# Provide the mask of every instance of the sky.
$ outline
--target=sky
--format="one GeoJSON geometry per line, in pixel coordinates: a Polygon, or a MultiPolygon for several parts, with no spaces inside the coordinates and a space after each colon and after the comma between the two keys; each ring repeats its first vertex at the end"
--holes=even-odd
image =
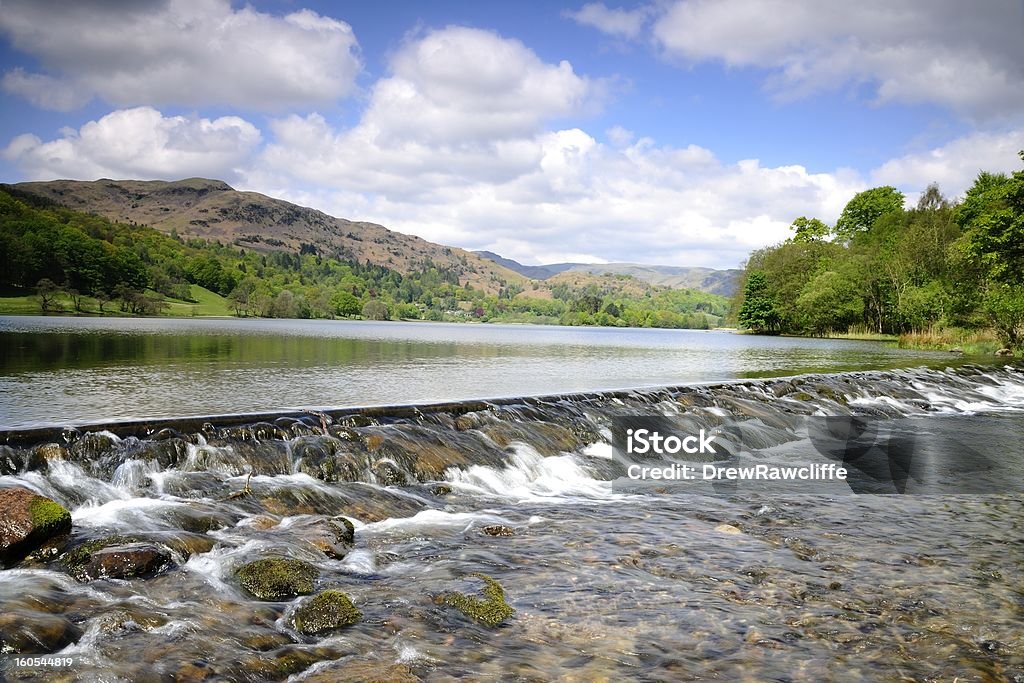
{"type": "Polygon", "coordinates": [[[167,179],[204,176],[355,220],[370,221],[448,245],[493,251],[526,264],[574,261],[738,268],[751,250],[784,240],[795,217],[806,216],[833,222],[856,191],[892,184],[907,194],[908,207],[932,181],[949,197],[962,196],[980,171],[1018,171],[1024,142],[1024,6],[1022,0],[864,0],[854,3],[807,0],[663,0],[603,4],[568,0],[359,2],[184,0],[0,0],[0,182],[57,179],[167,179]]]}

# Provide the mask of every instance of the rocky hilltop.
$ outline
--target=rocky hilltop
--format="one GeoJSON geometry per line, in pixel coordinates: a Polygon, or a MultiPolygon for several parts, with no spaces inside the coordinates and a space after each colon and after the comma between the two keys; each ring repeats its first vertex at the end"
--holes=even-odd
{"type": "Polygon", "coordinates": [[[393,231],[374,223],[352,221],[253,192],[238,191],[222,181],[198,178],[176,181],[102,180],[92,181],[63,180],[19,183],[14,188],[52,201],[75,210],[92,212],[112,220],[149,226],[166,233],[230,243],[249,249],[264,250],[311,251],[327,256],[381,265],[405,274],[421,268],[427,262],[459,272],[460,282],[492,293],[508,284],[522,284],[528,280],[525,276],[469,251],[433,243],[418,237],[393,231]]]}

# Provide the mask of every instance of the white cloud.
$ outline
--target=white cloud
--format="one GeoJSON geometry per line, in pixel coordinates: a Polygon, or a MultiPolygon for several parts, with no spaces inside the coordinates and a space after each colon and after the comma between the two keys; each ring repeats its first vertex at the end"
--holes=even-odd
{"type": "Polygon", "coordinates": [[[0,16],[0,30],[10,38],[15,48],[38,59],[49,74],[35,74],[16,69],[4,74],[3,89],[47,109],[72,110],[94,95],[118,106],[144,105],[227,105],[251,109],[279,111],[288,107],[330,103],[350,93],[361,67],[356,39],[349,25],[305,9],[283,16],[261,13],[248,6],[233,10],[228,0],[169,0],[165,2],[95,2],[55,3],[36,0],[5,0],[0,16]]]}
{"type": "Polygon", "coordinates": [[[570,63],[546,64],[520,42],[503,38],[493,32],[460,27],[447,27],[410,40],[392,58],[390,75],[378,81],[371,90],[369,101],[358,125],[346,130],[336,130],[319,114],[287,116],[270,124],[275,138],[265,151],[265,165],[312,183],[372,192],[430,203],[437,201],[437,188],[481,182],[501,183],[519,176],[536,166],[545,154],[538,137],[548,121],[583,111],[600,93],[600,87],[574,73],[570,63]]]}
{"type": "Polygon", "coordinates": [[[60,139],[44,142],[32,134],[15,137],[3,152],[3,157],[14,163],[33,179],[71,178],[92,180],[100,177],[117,178],[170,179],[199,176],[234,180],[239,166],[248,162],[254,149],[259,145],[261,134],[255,126],[239,117],[227,116],[212,120],[204,118],[166,117],[150,106],[116,111],[82,126],[80,130],[65,129],[60,139]]]}
{"type": "Polygon", "coordinates": [[[383,138],[429,140],[452,143],[517,136],[534,132],[546,120],[579,112],[595,94],[595,85],[575,74],[570,63],[546,64],[521,42],[504,38],[493,32],[463,27],[447,27],[406,43],[391,60],[391,76],[378,82],[372,92],[370,104],[363,118],[364,126],[383,138]]]}
{"type": "Polygon", "coordinates": [[[895,3],[885,0],[865,0],[853,3],[823,3],[812,0],[676,0],[654,21],[653,38],[668,56],[689,63],[718,60],[728,66],[770,69],[767,87],[781,97],[795,97],[848,84],[868,83],[874,87],[877,102],[934,103],[977,118],[1019,116],[1024,107],[1024,40],[1020,40],[1024,17],[1024,5],[1015,0],[993,0],[979,4],[950,0],[923,0],[895,3]]]}
{"type": "Polygon", "coordinates": [[[638,37],[646,20],[650,14],[650,10],[645,7],[628,10],[607,7],[604,3],[595,2],[586,4],[576,11],[567,11],[564,15],[580,24],[595,28],[602,32],[612,36],[633,39],[638,37]]]}
{"type": "Polygon", "coordinates": [[[1024,149],[1024,129],[1000,133],[974,132],[933,149],[908,154],[888,161],[872,172],[871,177],[874,185],[896,185],[909,192],[908,203],[912,205],[916,203],[917,195],[931,183],[935,181],[946,196],[953,197],[964,195],[981,171],[1010,173],[1020,169],[1019,151],[1024,149]]]}

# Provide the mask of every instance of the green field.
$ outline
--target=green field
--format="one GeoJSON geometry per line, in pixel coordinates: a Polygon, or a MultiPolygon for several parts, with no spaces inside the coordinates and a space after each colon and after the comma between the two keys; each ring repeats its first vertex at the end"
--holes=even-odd
{"type": "MultiPolygon", "coordinates": [[[[223,317],[232,316],[233,312],[225,298],[200,286],[192,284],[190,288],[191,295],[195,302],[170,299],[165,300],[168,305],[160,315],[166,317],[223,317]]],[[[83,297],[80,311],[75,311],[73,303],[70,297],[62,293],[56,297],[56,306],[49,314],[104,316],[124,316],[129,314],[122,312],[117,302],[107,302],[104,306],[104,311],[100,313],[98,301],[91,297],[83,297]]],[[[9,291],[0,296],[0,315],[39,315],[43,313],[37,297],[32,294],[19,294],[13,291],[9,291]]]]}

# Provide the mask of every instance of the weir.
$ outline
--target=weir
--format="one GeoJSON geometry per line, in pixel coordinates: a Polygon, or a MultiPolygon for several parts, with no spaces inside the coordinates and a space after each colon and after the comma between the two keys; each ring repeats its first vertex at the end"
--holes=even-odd
{"type": "Polygon", "coordinates": [[[719,426],[726,418],[746,426],[746,436],[754,446],[767,447],[786,439],[794,416],[849,415],[890,418],[1024,406],[1024,373],[1016,364],[997,367],[966,365],[954,368],[871,371],[740,381],[701,385],[458,402],[133,421],[60,428],[0,431],[0,474],[46,470],[51,462],[67,460],[85,468],[91,475],[107,479],[125,463],[142,462],[161,470],[221,467],[236,474],[277,475],[304,473],[327,482],[348,481],[403,485],[443,479],[446,468],[507,465],[511,444],[525,444],[543,456],[573,453],[610,440],[609,427],[615,419],[643,415],[659,415],[692,432],[719,426]]]}

